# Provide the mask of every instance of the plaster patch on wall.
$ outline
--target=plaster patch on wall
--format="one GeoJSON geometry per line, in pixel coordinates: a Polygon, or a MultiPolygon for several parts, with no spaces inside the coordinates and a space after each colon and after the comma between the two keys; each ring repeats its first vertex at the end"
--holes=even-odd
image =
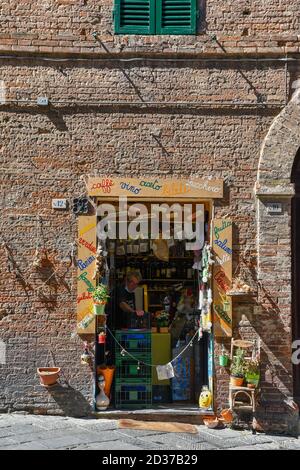
{"type": "Polygon", "coordinates": [[[6,102],[6,86],[4,80],[0,80],[0,104],[5,104],[6,102]]]}
{"type": "Polygon", "coordinates": [[[1,340],[0,341],[0,363],[1,365],[5,365],[6,363],[6,343],[1,340]]]}

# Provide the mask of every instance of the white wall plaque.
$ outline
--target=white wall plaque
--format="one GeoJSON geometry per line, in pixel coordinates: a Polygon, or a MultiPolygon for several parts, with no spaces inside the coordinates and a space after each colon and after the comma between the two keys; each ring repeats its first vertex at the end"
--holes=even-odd
{"type": "Polygon", "coordinates": [[[278,203],[273,202],[275,203],[269,203],[266,205],[267,211],[270,214],[281,214],[283,210],[282,205],[282,203],[278,203]]]}
{"type": "Polygon", "coordinates": [[[52,208],[55,209],[67,209],[67,199],[52,199],[52,208]]]}

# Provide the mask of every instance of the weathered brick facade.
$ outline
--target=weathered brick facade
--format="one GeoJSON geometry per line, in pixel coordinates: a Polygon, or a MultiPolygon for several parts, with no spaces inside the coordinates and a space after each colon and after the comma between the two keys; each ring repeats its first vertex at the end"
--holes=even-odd
{"type": "MultiPolygon", "coordinates": [[[[235,267],[246,252],[248,262],[245,274],[256,293],[255,297],[234,303],[235,336],[261,338],[263,363],[261,420],[279,428],[290,429],[295,417],[283,401],[294,394],[291,361],[291,258],[290,203],[294,191],[290,181],[293,162],[299,146],[300,106],[292,84],[298,79],[297,61],[300,44],[298,1],[233,1],[199,0],[202,9],[198,36],[114,36],[112,17],[113,0],[4,0],[0,6],[0,78],[5,88],[1,101],[1,289],[0,324],[1,339],[7,344],[7,365],[0,365],[0,409],[4,411],[21,409],[42,413],[63,413],[86,414],[93,396],[93,374],[80,364],[82,341],[71,335],[76,325],[76,270],[69,262],[70,245],[76,240],[77,221],[71,210],[58,212],[51,209],[51,198],[62,197],[71,200],[85,191],[82,176],[109,174],[146,175],[211,176],[225,180],[225,198],[216,204],[216,217],[229,216],[235,221],[234,239],[235,267]],[[60,389],[50,393],[39,385],[35,368],[44,363],[49,349],[53,351],[57,364],[63,368],[65,378],[60,389]],[[47,270],[38,274],[32,267],[37,238],[47,248],[50,260],[47,270]],[[265,201],[283,200],[283,214],[271,219],[266,211],[265,201]],[[49,96],[50,108],[36,106],[38,96],[49,96]],[[55,269],[59,271],[39,294],[37,290],[55,269]],[[37,215],[41,216],[41,229],[37,230],[37,215]]],[[[228,404],[228,373],[216,367],[216,403],[219,408],[228,404]]],[[[216,356],[220,346],[216,343],[216,356]]]]}

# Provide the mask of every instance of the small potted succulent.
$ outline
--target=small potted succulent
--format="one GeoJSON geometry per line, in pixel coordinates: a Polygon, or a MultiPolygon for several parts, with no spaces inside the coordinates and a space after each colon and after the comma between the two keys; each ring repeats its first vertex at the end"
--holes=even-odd
{"type": "Polygon", "coordinates": [[[248,361],[245,367],[245,377],[247,384],[248,388],[256,388],[258,385],[260,379],[260,375],[259,362],[257,359],[253,359],[249,361],[248,361]]]}
{"type": "Polygon", "coordinates": [[[232,360],[230,370],[231,374],[230,378],[230,382],[232,386],[239,387],[243,385],[245,376],[245,352],[242,348],[238,348],[235,355],[232,360]]]}
{"type": "Polygon", "coordinates": [[[105,306],[108,300],[109,296],[108,291],[108,287],[103,284],[99,284],[95,289],[92,294],[94,303],[94,311],[95,315],[104,315],[105,313],[105,306]]]}
{"type": "Polygon", "coordinates": [[[222,367],[227,367],[229,362],[229,358],[227,353],[224,347],[224,345],[222,345],[221,354],[219,356],[219,365],[222,367]]]}

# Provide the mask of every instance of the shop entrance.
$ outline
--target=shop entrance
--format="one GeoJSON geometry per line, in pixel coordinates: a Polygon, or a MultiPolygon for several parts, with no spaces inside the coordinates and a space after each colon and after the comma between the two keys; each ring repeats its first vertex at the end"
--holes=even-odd
{"type": "MultiPolygon", "coordinates": [[[[108,276],[106,280],[110,289],[110,299],[106,308],[107,320],[105,345],[97,343],[97,367],[101,375],[101,364],[116,367],[111,402],[116,409],[142,409],[160,407],[197,407],[200,393],[203,387],[211,388],[212,380],[212,369],[210,349],[212,344],[212,324],[210,311],[211,293],[211,278],[206,270],[210,270],[209,259],[210,220],[211,206],[209,201],[190,203],[191,228],[196,231],[196,211],[201,211],[201,223],[197,225],[197,229],[202,231],[199,241],[195,241],[192,250],[187,238],[177,232],[176,213],[168,211],[169,227],[169,237],[163,238],[164,226],[161,218],[159,222],[159,236],[155,239],[151,238],[151,232],[135,238],[122,238],[122,222],[118,221],[116,227],[116,238],[107,238],[102,244],[104,250],[107,254],[108,276]],[[158,375],[157,366],[167,366],[168,370],[162,372],[170,374],[170,378],[163,378],[158,375]],[[201,316],[199,299],[202,295],[203,305],[206,301],[207,317],[201,316]]],[[[141,201],[147,209],[148,223],[151,217],[151,202],[141,201]]],[[[97,337],[103,330],[102,324],[97,323],[97,337]]],[[[172,205],[173,201],[163,202],[166,210],[172,205]]],[[[128,214],[135,203],[132,200],[128,205],[128,214]]],[[[120,207],[112,201],[117,215],[120,207]]],[[[98,218],[98,227],[107,215],[98,218]]],[[[183,214],[183,204],[177,203],[180,207],[183,214]]]]}
{"type": "Polygon", "coordinates": [[[182,179],[164,178],[95,178],[88,180],[88,194],[94,210],[83,213],[78,220],[78,264],[77,331],[79,335],[95,339],[95,381],[95,406],[97,410],[107,409],[107,402],[116,410],[158,409],[158,413],[176,409],[186,415],[199,414],[198,400],[201,390],[205,387],[203,407],[205,413],[213,412],[213,337],[230,337],[232,333],[232,303],[226,292],[231,283],[232,269],[232,222],[213,218],[213,200],[223,198],[223,182],[219,180],[195,178],[182,179]],[[104,386],[110,400],[102,401],[104,386]],[[152,217],[155,206],[159,206],[159,216],[152,217]]]}

